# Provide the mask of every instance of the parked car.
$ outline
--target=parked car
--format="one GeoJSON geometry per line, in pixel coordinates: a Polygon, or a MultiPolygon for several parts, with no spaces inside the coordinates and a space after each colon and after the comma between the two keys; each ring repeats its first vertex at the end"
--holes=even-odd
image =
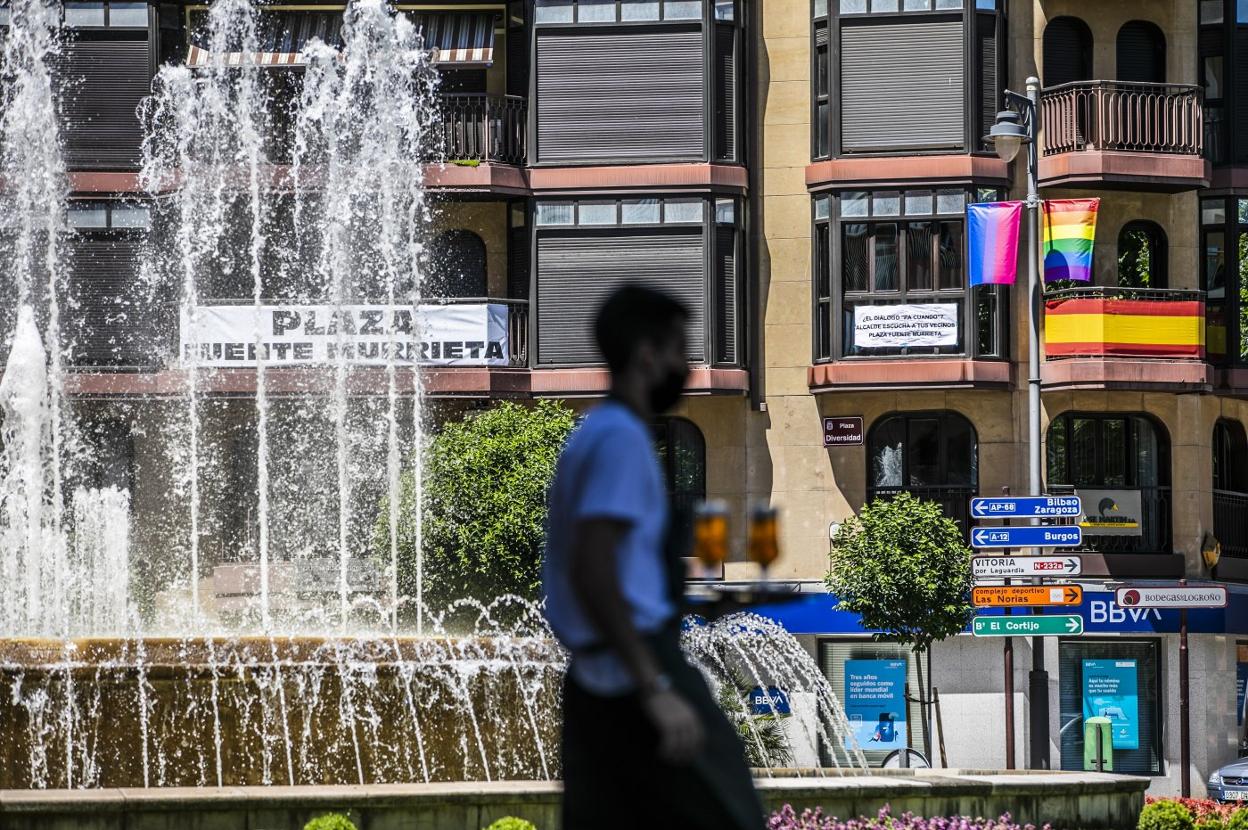
{"type": "Polygon", "coordinates": [[[1240,759],[1219,769],[1210,775],[1207,784],[1208,793],[1210,798],[1223,803],[1248,801],[1248,757],[1240,759]]]}

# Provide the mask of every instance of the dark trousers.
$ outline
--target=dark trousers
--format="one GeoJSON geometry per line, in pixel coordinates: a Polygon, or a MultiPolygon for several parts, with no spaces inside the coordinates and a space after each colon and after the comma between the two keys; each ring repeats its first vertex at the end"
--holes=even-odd
{"type": "Polygon", "coordinates": [[[585,691],[569,676],[564,685],[564,719],[562,761],[564,781],[563,830],[642,830],[667,827],[694,830],[761,830],[764,826],[763,811],[754,788],[739,737],[716,704],[701,673],[686,661],[679,647],[679,632],[674,628],[650,638],[657,658],[676,689],[700,715],[706,739],[700,755],[688,765],[670,765],[657,758],[657,734],[635,696],[601,697],[585,691]]]}

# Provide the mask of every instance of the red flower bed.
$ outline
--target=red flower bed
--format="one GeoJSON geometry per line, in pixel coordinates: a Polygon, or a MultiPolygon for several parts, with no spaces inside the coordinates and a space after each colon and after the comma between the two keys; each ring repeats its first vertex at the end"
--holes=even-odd
{"type": "Polygon", "coordinates": [[[1233,804],[1220,804],[1210,799],[1202,799],[1171,797],[1146,796],[1146,804],[1162,801],[1174,801],[1188,808],[1192,815],[1194,820],[1198,821],[1208,815],[1213,815],[1224,821],[1236,810],[1241,808],[1233,804]]]}

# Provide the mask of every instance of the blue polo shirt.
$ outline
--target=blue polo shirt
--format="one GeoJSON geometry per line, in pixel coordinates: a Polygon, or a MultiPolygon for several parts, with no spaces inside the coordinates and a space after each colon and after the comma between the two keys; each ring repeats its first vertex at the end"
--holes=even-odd
{"type": "Polygon", "coordinates": [[[618,520],[629,526],[616,553],[616,569],[623,598],[631,610],[633,624],[641,633],[652,633],[664,625],[675,613],[668,596],[664,551],[669,510],[663,478],[648,426],[623,404],[609,400],[592,409],[570,437],[560,457],[549,493],[546,546],[543,570],[546,617],[556,637],[572,652],[571,677],[588,691],[602,695],[619,695],[631,691],[634,685],[622,661],[612,651],[590,648],[603,642],[574,593],[570,581],[570,560],[575,526],[579,521],[598,518],[618,520]]]}

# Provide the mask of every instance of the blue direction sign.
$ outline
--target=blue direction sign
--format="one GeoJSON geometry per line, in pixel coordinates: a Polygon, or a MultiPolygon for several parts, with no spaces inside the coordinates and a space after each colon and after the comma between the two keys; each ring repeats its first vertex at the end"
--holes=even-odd
{"type": "Polygon", "coordinates": [[[1081,528],[1075,524],[1067,526],[1033,526],[978,528],[973,529],[971,535],[972,548],[979,549],[1025,548],[1030,547],[1070,547],[1080,545],[1082,538],[1081,528]]]}
{"type": "Polygon", "coordinates": [[[1003,518],[1068,517],[1079,516],[1082,512],[1081,501],[1078,496],[1024,496],[1022,497],[976,497],[971,499],[971,515],[975,518],[1003,518]]]}

